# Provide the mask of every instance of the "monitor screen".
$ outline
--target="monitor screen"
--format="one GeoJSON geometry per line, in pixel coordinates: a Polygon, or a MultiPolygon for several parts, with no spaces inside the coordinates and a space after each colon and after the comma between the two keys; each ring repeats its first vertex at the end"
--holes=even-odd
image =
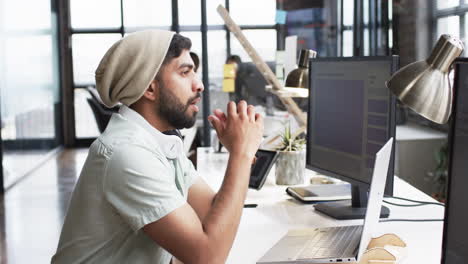
{"type": "Polygon", "coordinates": [[[449,155],[448,178],[448,191],[445,215],[443,258],[443,264],[460,264],[468,263],[468,238],[466,230],[466,223],[468,223],[468,212],[465,205],[468,204],[468,194],[466,190],[468,183],[468,84],[468,59],[460,60],[455,64],[454,101],[452,116],[452,124],[449,139],[449,155]]]}
{"type": "MultiPolygon", "coordinates": [[[[355,187],[362,187],[361,193],[366,193],[371,181],[376,152],[395,134],[395,99],[386,87],[385,83],[396,69],[398,62],[397,57],[341,57],[339,58],[321,58],[311,60],[310,64],[309,85],[310,85],[307,134],[307,153],[306,164],[308,168],[323,174],[347,181],[355,187]]],[[[385,193],[392,196],[393,190],[394,156],[392,152],[385,193]]],[[[353,200],[358,197],[353,196],[353,200]]],[[[365,205],[367,201],[362,201],[365,205]]]]}

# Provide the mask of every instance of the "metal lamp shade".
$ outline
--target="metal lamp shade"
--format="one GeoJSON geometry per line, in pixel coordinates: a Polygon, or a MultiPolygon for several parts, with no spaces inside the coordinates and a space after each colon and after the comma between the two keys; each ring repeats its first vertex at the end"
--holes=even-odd
{"type": "Polygon", "coordinates": [[[297,68],[290,72],[287,77],[285,82],[285,86],[287,87],[294,88],[308,88],[308,69],[306,68],[297,68]]]}
{"type": "Polygon", "coordinates": [[[450,85],[448,76],[452,62],[463,52],[463,44],[458,38],[448,35],[442,35],[437,43],[428,59],[410,64],[397,71],[386,84],[389,89],[398,97],[400,101],[419,114],[430,120],[440,124],[446,123],[450,117],[452,105],[453,92],[450,85]]]}
{"type": "Polygon", "coordinates": [[[286,79],[285,84],[286,87],[297,88],[308,88],[308,64],[310,52],[310,50],[306,49],[302,49],[300,52],[298,67],[299,68],[295,69],[289,73],[286,79]]]}

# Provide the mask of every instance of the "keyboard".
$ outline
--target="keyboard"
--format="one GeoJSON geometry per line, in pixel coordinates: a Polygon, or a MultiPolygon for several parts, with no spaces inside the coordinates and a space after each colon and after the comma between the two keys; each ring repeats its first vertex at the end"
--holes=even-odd
{"type": "Polygon", "coordinates": [[[320,228],[316,234],[308,239],[304,247],[296,259],[307,259],[330,258],[334,258],[349,257],[354,255],[359,243],[362,231],[362,226],[342,226],[338,227],[320,228]]]}

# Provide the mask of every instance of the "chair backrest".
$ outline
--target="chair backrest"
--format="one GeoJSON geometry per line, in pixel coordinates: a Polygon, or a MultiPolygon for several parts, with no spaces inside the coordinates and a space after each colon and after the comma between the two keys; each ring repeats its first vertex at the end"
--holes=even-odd
{"type": "Polygon", "coordinates": [[[96,100],[97,99],[91,98],[87,98],[87,100],[92,110],[100,132],[102,133],[105,129],[110,120],[111,117],[114,112],[104,108],[105,107],[96,100]]]}
{"type": "Polygon", "coordinates": [[[195,139],[197,132],[197,128],[198,127],[194,126],[190,128],[181,129],[180,132],[182,134],[184,145],[184,151],[187,156],[189,156],[191,147],[195,139]]]}
{"type": "Polygon", "coordinates": [[[112,108],[107,108],[109,107],[105,106],[97,90],[94,86],[89,86],[86,88],[89,93],[94,100],[95,101],[99,103],[103,109],[108,110],[114,112],[118,112],[119,108],[119,106],[116,106],[112,108]]]}

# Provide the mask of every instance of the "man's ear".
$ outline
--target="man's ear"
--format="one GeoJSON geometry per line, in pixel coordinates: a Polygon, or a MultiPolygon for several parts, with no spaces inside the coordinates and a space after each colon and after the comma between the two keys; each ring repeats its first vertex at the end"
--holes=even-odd
{"type": "Polygon", "coordinates": [[[158,97],[159,84],[158,83],[156,80],[153,80],[148,87],[142,96],[151,101],[155,101],[158,97]]]}

